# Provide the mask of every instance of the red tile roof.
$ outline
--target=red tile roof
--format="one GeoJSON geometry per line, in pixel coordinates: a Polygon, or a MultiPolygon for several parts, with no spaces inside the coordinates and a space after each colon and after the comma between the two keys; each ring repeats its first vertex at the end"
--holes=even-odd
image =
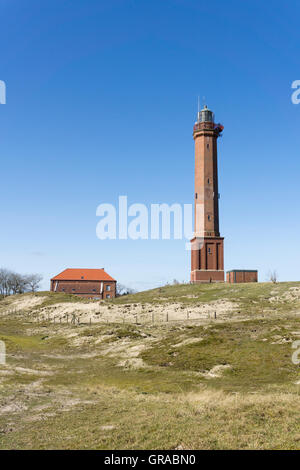
{"type": "Polygon", "coordinates": [[[112,277],[105,272],[103,268],[101,269],[72,269],[68,268],[50,280],[71,280],[78,281],[82,280],[95,281],[116,281],[112,277]]]}

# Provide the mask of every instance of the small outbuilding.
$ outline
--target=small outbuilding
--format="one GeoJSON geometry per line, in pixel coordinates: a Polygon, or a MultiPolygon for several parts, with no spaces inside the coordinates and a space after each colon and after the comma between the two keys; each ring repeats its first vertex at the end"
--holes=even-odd
{"type": "Polygon", "coordinates": [[[102,269],[72,269],[68,268],[51,279],[50,290],[54,292],[61,292],[70,293],[81,297],[99,299],[108,299],[116,297],[116,280],[114,279],[102,269]]]}
{"type": "Polygon", "coordinates": [[[232,271],[227,271],[226,276],[226,281],[229,283],[241,283],[254,282],[258,282],[258,271],[256,270],[230,270],[232,271]]]}

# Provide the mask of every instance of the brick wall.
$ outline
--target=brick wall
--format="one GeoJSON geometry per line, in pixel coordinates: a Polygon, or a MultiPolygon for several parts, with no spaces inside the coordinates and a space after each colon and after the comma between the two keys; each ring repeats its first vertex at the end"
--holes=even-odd
{"type": "Polygon", "coordinates": [[[68,293],[88,298],[94,297],[99,298],[114,298],[116,295],[116,281],[86,281],[85,280],[75,281],[60,280],[56,281],[55,280],[51,282],[51,291],[62,292],[68,293]],[[102,282],[103,282],[103,292],[100,294],[101,288],[102,282]]]}
{"type": "Polygon", "coordinates": [[[254,282],[258,282],[258,272],[256,271],[248,270],[233,270],[235,271],[230,271],[226,273],[226,281],[230,283],[237,283],[254,282]]]}
{"type": "Polygon", "coordinates": [[[224,276],[223,237],[212,237],[210,238],[204,238],[200,244],[199,243],[198,239],[193,239],[192,244],[191,259],[191,282],[224,282],[224,276]]]}
{"type": "Polygon", "coordinates": [[[206,282],[224,282],[224,256],[223,237],[220,237],[219,226],[219,204],[218,181],[217,146],[217,141],[219,133],[213,122],[208,121],[195,123],[193,135],[195,142],[195,201],[194,199],[195,238],[191,242],[193,246],[191,256],[191,282],[195,283],[206,282]],[[199,238],[203,238],[203,246],[200,245],[198,250],[197,245],[199,238]]]}

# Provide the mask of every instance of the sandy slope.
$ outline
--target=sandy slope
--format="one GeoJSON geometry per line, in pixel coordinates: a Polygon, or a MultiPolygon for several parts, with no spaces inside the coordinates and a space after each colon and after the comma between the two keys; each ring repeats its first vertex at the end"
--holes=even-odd
{"type": "Polygon", "coordinates": [[[38,306],[41,302],[34,302],[29,299],[25,301],[20,300],[21,307],[15,300],[14,304],[16,309],[20,310],[24,309],[24,305],[31,309],[34,317],[41,319],[47,319],[65,322],[70,322],[74,319],[73,315],[83,323],[115,322],[124,322],[139,323],[164,321],[187,320],[198,320],[210,318],[214,318],[216,313],[217,318],[224,318],[236,311],[238,305],[225,299],[208,303],[204,303],[194,306],[189,305],[185,306],[179,303],[157,304],[142,304],[118,305],[102,302],[80,303],[60,303],[44,307],[38,308],[38,306]]]}

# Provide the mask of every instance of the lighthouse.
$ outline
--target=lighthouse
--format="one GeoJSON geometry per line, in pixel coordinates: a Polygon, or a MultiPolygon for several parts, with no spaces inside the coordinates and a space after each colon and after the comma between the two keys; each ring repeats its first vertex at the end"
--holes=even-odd
{"type": "Polygon", "coordinates": [[[219,221],[219,203],[218,170],[217,142],[223,130],[223,125],[214,123],[214,113],[205,106],[203,109],[198,111],[197,120],[194,126],[193,133],[195,144],[195,182],[194,205],[194,236],[191,242],[191,283],[224,282],[224,238],[220,236],[219,221]]]}

